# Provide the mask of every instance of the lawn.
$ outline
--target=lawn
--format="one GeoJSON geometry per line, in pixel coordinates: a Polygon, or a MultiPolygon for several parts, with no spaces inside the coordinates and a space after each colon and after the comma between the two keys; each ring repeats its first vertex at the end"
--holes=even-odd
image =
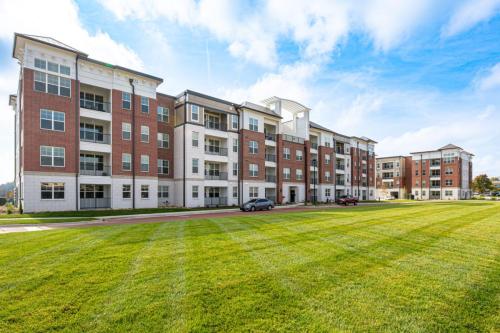
{"type": "Polygon", "coordinates": [[[0,218],[0,226],[4,225],[23,224],[28,224],[49,223],[57,223],[74,222],[89,221],[96,220],[93,218],[73,218],[69,217],[65,218],[38,218],[32,217],[34,218],[24,218],[20,219],[18,218],[10,219],[4,218],[0,218]]]}
{"type": "Polygon", "coordinates": [[[470,201],[409,205],[392,205],[287,213],[257,214],[219,219],[203,219],[165,223],[98,227],[1,235],[0,243],[0,332],[56,331],[81,332],[249,331],[396,331],[419,332],[458,331],[500,331],[500,203],[470,201]]]}

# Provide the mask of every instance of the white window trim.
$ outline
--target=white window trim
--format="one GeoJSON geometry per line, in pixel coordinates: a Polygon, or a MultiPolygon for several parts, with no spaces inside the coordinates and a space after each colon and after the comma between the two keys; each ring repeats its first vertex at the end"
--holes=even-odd
{"type": "Polygon", "coordinates": [[[122,140],[129,141],[131,141],[132,137],[132,130],[131,125],[130,123],[122,122],[122,140]],[[128,125],[130,130],[128,131],[124,131],[124,125],[128,125]],[[124,133],[129,133],[130,137],[128,139],[124,137],[124,133]]]}
{"type": "Polygon", "coordinates": [[[40,182],[40,200],[43,201],[66,201],[66,196],[65,189],[66,191],[65,183],[63,182],[40,182]],[[52,198],[48,199],[48,198],[46,199],[42,198],[42,183],[45,183],[52,184],[51,188],[52,198]],[[64,188],[63,194],[64,192],[64,198],[60,199],[54,198],[54,192],[55,194],[54,188],[54,184],[56,184],[57,183],[62,183],[64,188]]]}
{"type": "Polygon", "coordinates": [[[64,168],[65,166],[65,147],[46,146],[42,145],[41,144],[39,151],[39,159],[40,167],[47,167],[64,168]],[[47,147],[51,148],[52,165],[43,165],[42,162],[42,147],[47,147]],[[63,149],[63,160],[64,162],[62,166],[58,166],[54,165],[54,148],[59,148],[63,149]]]}
{"type": "Polygon", "coordinates": [[[48,131],[52,131],[64,133],[66,128],[66,123],[65,112],[51,110],[42,108],[41,110],[40,108],[40,129],[43,130],[48,131]],[[43,128],[42,125],[42,111],[46,111],[51,112],[52,117],[51,118],[51,123],[52,127],[51,129],[43,128]],[[63,120],[64,126],[64,130],[58,130],[54,128],[54,115],[55,113],[59,113],[64,115],[64,122],[63,120]]]}

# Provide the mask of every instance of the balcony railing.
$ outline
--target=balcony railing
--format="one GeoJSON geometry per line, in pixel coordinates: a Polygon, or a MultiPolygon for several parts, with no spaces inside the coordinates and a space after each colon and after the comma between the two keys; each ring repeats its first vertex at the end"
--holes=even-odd
{"type": "Polygon", "coordinates": [[[336,153],[339,154],[345,154],[344,149],[336,149],[336,153]]]}
{"type": "Polygon", "coordinates": [[[80,98],[80,107],[83,108],[97,111],[109,113],[110,111],[110,103],[91,100],[80,98]]]}
{"type": "Polygon", "coordinates": [[[205,145],[205,152],[206,154],[224,156],[228,156],[228,150],[229,149],[216,146],[211,146],[205,145]]]}
{"type": "Polygon", "coordinates": [[[265,154],[265,160],[271,162],[276,162],[276,155],[274,154],[265,154]]]}
{"type": "Polygon", "coordinates": [[[299,137],[294,136],[286,134],[283,134],[282,136],[283,140],[296,143],[302,144],[304,143],[304,139],[299,137]]]}
{"type": "Polygon", "coordinates": [[[95,176],[110,176],[111,174],[111,170],[110,166],[102,166],[90,164],[80,164],[80,175],[95,176]]]}
{"type": "Polygon", "coordinates": [[[336,169],[341,170],[345,170],[345,165],[341,165],[337,164],[336,167],[336,169]]]}
{"type": "Polygon", "coordinates": [[[343,180],[336,180],[336,185],[341,185],[341,186],[345,185],[345,181],[343,180]]]}
{"type": "Polygon", "coordinates": [[[276,134],[272,133],[265,133],[265,140],[274,141],[276,141],[276,134]]]}
{"type": "Polygon", "coordinates": [[[80,198],[80,209],[94,209],[107,208],[111,208],[111,198],[107,197],[108,198],[80,198]]]}
{"type": "Polygon", "coordinates": [[[205,197],[205,206],[226,206],[228,201],[227,198],[228,197],[205,197]]]}
{"type": "Polygon", "coordinates": [[[205,121],[205,128],[210,129],[225,131],[227,131],[227,124],[222,122],[219,122],[205,121]]]}
{"type": "Polygon", "coordinates": [[[311,143],[311,148],[314,149],[318,149],[318,143],[313,143],[315,142],[311,143]]]}
{"type": "Polygon", "coordinates": [[[228,173],[226,172],[209,172],[205,174],[205,179],[208,180],[227,180],[228,178],[228,173]]]}
{"type": "Polygon", "coordinates": [[[90,142],[97,143],[106,144],[110,144],[111,135],[109,134],[98,133],[89,131],[80,130],[80,141],[90,142]]]}
{"type": "Polygon", "coordinates": [[[268,182],[276,182],[276,176],[274,175],[266,175],[265,177],[265,181],[268,182]]]}

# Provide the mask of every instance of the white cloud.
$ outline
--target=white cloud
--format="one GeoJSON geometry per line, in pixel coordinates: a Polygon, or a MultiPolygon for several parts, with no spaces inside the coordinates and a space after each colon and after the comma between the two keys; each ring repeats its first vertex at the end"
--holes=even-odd
{"type": "Polygon", "coordinates": [[[143,63],[136,53],[126,46],[113,40],[107,33],[100,31],[92,34],[85,29],[79,19],[78,7],[72,0],[59,0],[51,1],[49,5],[43,1],[15,0],[17,1],[0,0],[0,12],[4,14],[0,23],[0,39],[6,41],[12,41],[14,31],[29,34],[49,36],[89,54],[93,58],[139,70],[143,69],[143,63]]]}
{"type": "Polygon", "coordinates": [[[486,91],[496,89],[494,88],[499,88],[500,90],[500,63],[498,63],[492,67],[482,76],[476,79],[475,84],[478,89],[482,91],[486,91]]]}
{"type": "Polygon", "coordinates": [[[494,15],[500,10],[500,0],[467,0],[459,6],[453,13],[447,24],[442,28],[442,37],[449,37],[465,31],[471,28],[482,21],[490,19],[494,15]]]}

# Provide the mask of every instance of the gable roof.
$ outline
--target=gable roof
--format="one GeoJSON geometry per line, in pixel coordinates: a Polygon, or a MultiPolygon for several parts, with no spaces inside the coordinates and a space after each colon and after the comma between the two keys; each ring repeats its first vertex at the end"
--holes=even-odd
{"type": "Polygon", "coordinates": [[[329,129],[314,122],[310,121],[309,120],[309,124],[310,128],[313,128],[329,132],[335,134],[336,134],[335,132],[329,129]]]}
{"type": "Polygon", "coordinates": [[[454,149],[464,150],[462,148],[457,146],[453,144],[448,144],[438,149],[439,150],[454,149]]]}
{"type": "Polygon", "coordinates": [[[269,108],[250,102],[246,101],[239,106],[242,107],[250,109],[275,117],[282,118],[280,115],[269,108]]]}

